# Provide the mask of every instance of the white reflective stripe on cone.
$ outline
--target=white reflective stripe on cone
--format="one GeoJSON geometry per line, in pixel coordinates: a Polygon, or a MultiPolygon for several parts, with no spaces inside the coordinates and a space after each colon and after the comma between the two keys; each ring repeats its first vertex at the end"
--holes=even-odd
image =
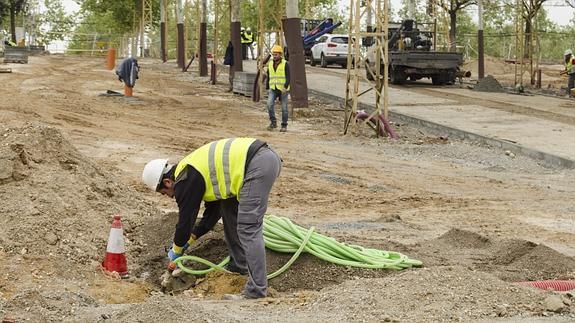
{"type": "Polygon", "coordinates": [[[107,246],[106,251],[110,253],[125,253],[125,248],[123,236],[123,230],[121,229],[111,228],[107,246]]]}

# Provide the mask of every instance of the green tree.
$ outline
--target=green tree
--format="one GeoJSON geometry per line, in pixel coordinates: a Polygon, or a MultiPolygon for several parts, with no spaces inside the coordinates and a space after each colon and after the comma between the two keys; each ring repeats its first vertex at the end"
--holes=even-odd
{"type": "Polygon", "coordinates": [[[16,30],[16,18],[20,13],[24,12],[25,7],[27,0],[0,0],[0,23],[2,23],[6,14],[10,14],[10,28],[11,38],[12,42],[17,43],[15,28],[16,30]]]}
{"type": "Polygon", "coordinates": [[[476,0],[438,0],[438,5],[448,13],[450,18],[450,29],[449,33],[450,39],[450,51],[456,51],[456,47],[457,43],[456,41],[457,29],[457,16],[460,11],[472,5],[477,4],[476,0]]]}
{"type": "Polygon", "coordinates": [[[63,40],[70,34],[75,23],[73,17],[67,14],[61,0],[44,0],[44,3],[46,10],[40,14],[39,21],[40,25],[38,26],[37,39],[39,43],[47,45],[56,40],[63,40]]]}

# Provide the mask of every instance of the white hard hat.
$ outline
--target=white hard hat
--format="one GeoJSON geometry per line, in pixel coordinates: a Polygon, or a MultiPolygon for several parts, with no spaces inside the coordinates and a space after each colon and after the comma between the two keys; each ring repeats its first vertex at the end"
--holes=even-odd
{"type": "Polygon", "coordinates": [[[152,190],[156,192],[158,188],[163,175],[171,169],[171,167],[168,163],[168,159],[156,159],[147,163],[144,168],[142,174],[142,181],[152,190]]]}
{"type": "Polygon", "coordinates": [[[245,27],[241,27],[242,32],[244,29],[245,31],[245,27]]]}
{"type": "Polygon", "coordinates": [[[251,27],[247,27],[246,30],[247,31],[251,31],[251,27]]]}
{"type": "Polygon", "coordinates": [[[573,53],[571,49],[567,49],[566,51],[565,49],[564,56],[568,55],[572,55],[573,53]]]}

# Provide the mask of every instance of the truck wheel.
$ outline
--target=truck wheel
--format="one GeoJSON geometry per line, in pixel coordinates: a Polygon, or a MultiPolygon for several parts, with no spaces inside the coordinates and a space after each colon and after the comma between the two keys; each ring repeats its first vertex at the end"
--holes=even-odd
{"type": "Polygon", "coordinates": [[[449,81],[449,73],[447,72],[442,72],[434,76],[432,76],[432,84],[435,85],[444,85],[448,83],[449,81]]]}
{"type": "Polygon", "coordinates": [[[321,54],[320,63],[321,67],[323,68],[327,67],[328,64],[323,53],[321,54]]]}
{"type": "Polygon", "coordinates": [[[406,81],[407,77],[403,69],[399,68],[397,69],[392,69],[390,75],[392,85],[393,84],[402,84],[406,81]]]}

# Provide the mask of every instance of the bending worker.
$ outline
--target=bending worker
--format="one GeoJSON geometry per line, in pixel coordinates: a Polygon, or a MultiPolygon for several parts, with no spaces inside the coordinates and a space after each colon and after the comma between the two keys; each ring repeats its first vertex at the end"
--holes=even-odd
{"type": "Polygon", "coordinates": [[[147,163],[143,170],[142,179],[147,186],[156,191],[176,199],[179,210],[179,217],[174,236],[173,245],[167,256],[172,262],[182,255],[185,249],[214,226],[219,219],[223,218],[225,238],[230,258],[226,269],[243,274],[249,274],[243,293],[236,298],[258,298],[267,296],[266,262],[263,235],[263,218],[267,208],[270,191],[281,170],[281,158],[265,142],[251,138],[232,138],[215,141],[200,147],[174,165],[169,164],[167,159],[156,159],[147,163]],[[196,225],[196,220],[202,200],[206,203],[202,220],[196,225]]]}
{"type": "Polygon", "coordinates": [[[283,51],[282,47],[278,45],[274,45],[272,48],[272,59],[268,63],[266,88],[269,88],[267,105],[270,122],[270,124],[267,129],[271,131],[277,127],[274,106],[276,98],[280,98],[282,114],[281,125],[280,132],[287,132],[288,116],[288,107],[287,103],[290,86],[290,75],[288,62],[282,58],[283,51]]]}
{"type": "Polygon", "coordinates": [[[568,76],[568,95],[569,97],[573,97],[572,89],[575,87],[575,58],[573,57],[573,53],[571,49],[567,49],[564,53],[565,71],[564,71],[568,76]]]}

